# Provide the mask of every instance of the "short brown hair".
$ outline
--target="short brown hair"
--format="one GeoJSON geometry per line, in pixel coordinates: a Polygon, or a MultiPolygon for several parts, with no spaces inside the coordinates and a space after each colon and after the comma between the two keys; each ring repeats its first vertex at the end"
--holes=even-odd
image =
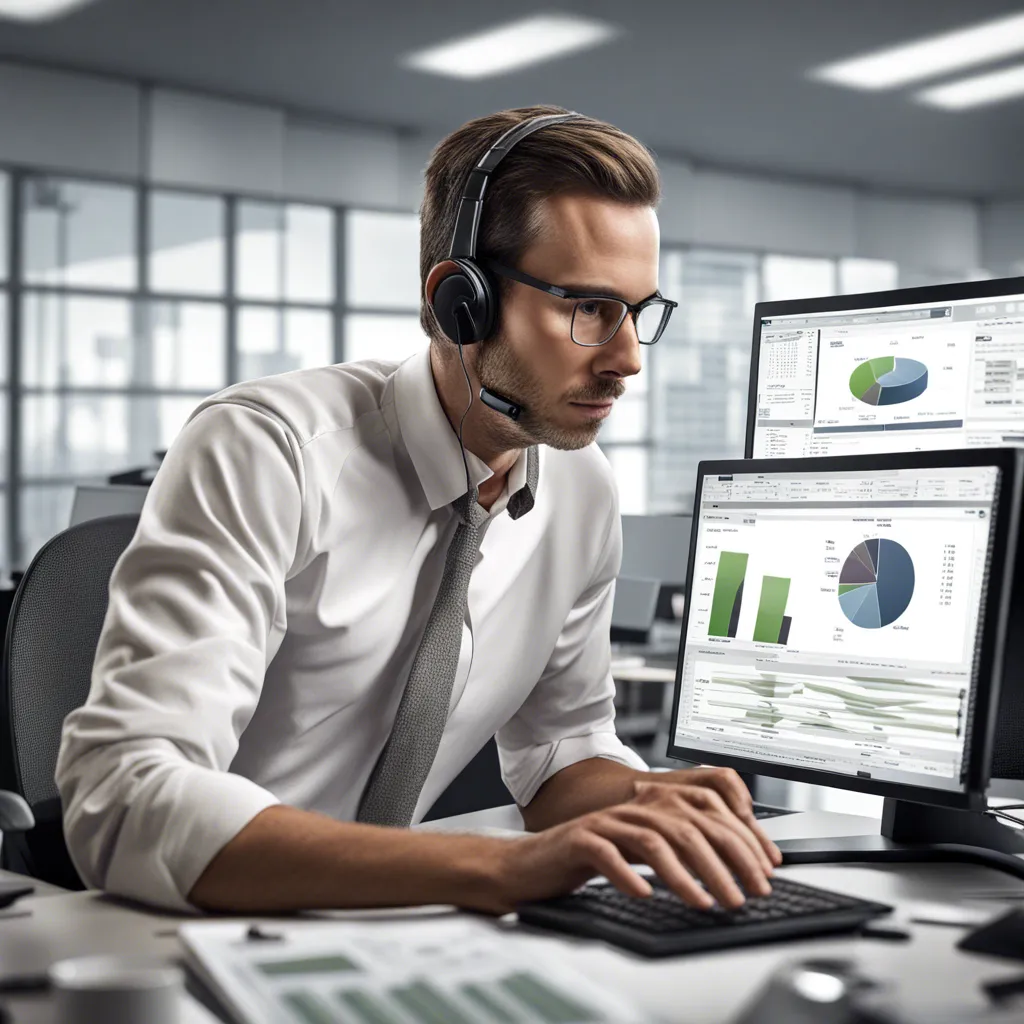
{"type": "MultiPolygon", "coordinates": [[[[542,200],[560,194],[591,194],[633,205],[656,205],[660,197],[660,178],[652,155],[639,141],[610,124],[589,118],[547,127],[521,141],[501,163],[488,185],[478,240],[478,253],[513,267],[536,238],[540,225],[534,211],[542,200]]],[[[536,106],[503,111],[470,121],[442,140],[433,152],[426,169],[424,196],[420,212],[421,325],[431,339],[440,339],[444,334],[421,292],[431,269],[449,256],[459,201],[469,173],[486,150],[509,128],[537,116],[568,112],[561,106],[536,106]]]]}

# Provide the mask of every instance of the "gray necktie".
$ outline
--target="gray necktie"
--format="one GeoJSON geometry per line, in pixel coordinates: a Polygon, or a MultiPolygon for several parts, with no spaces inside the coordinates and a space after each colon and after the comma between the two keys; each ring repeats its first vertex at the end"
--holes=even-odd
{"type": "MultiPolygon", "coordinates": [[[[460,654],[470,578],[477,558],[487,514],[478,503],[475,488],[451,504],[460,521],[447,551],[441,582],[403,694],[390,735],[372,772],[360,803],[357,816],[359,822],[405,828],[411,823],[419,797],[434,760],[446,724],[460,654]]],[[[536,447],[527,452],[527,485],[509,498],[509,516],[515,520],[533,507],[538,471],[536,447]]]]}

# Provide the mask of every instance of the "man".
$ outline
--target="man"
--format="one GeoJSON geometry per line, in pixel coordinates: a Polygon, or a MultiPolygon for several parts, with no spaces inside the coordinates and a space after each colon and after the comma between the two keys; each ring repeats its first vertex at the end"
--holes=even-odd
{"type": "Polygon", "coordinates": [[[479,262],[488,267],[498,312],[489,335],[476,299],[463,301],[454,238],[460,196],[478,159],[507,131],[557,108],[506,111],[465,125],[439,145],[428,167],[422,212],[423,321],[431,347],[401,365],[367,361],[292,373],[234,386],[202,403],[170,450],[152,487],[135,537],[115,570],[88,703],[67,718],[57,771],[70,853],[88,884],[170,907],[246,912],[444,902],[501,913],[523,900],[565,893],[597,873],[637,896],[651,891],[629,863],[645,862],[692,905],[740,905],[745,891],[764,894],[779,853],[753,820],[750,798],[735,773],[708,768],[653,775],[615,736],[608,631],[622,543],[613,477],[594,440],[625,380],[640,371],[640,341],[654,342],[670,310],[658,294],[657,171],[646,149],[616,128],[587,118],[556,118],[517,143],[493,174],[479,226],[479,262]],[[532,834],[519,840],[408,831],[449,783],[495,732],[505,779],[532,834]]]}

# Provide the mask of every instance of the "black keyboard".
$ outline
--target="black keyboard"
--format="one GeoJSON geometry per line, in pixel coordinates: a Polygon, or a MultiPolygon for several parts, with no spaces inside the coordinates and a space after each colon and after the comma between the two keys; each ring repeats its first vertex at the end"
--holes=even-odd
{"type": "Polygon", "coordinates": [[[743,906],[733,911],[715,906],[710,910],[698,910],[683,903],[656,878],[648,878],[655,890],[650,898],[631,897],[607,884],[591,885],[569,896],[523,904],[517,910],[522,923],[600,939],[651,958],[858,929],[872,918],[892,911],[891,907],[831,892],[776,876],[771,881],[773,892],[767,897],[748,897],[743,906]]]}
{"type": "Polygon", "coordinates": [[[787,809],[768,805],[760,804],[755,802],[753,806],[754,818],[760,820],[790,814],[797,812],[787,809]]]}

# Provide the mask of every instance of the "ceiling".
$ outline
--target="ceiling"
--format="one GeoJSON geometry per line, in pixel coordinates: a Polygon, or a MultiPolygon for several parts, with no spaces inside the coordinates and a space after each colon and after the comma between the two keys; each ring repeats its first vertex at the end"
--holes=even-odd
{"type": "Polygon", "coordinates": [[[864,186],[981,197],[1024,196],[1024,100],[956,114],[915,105],[902,93],[862,94],[805,79],[808,67],[1023,9],[1021,0],[667,0],[544,2],[515,7],[515,15],[567,9],[621,24],[627,33],[614,44],[497,78],[472,84],[399,69],[398,55],[510,19],[505,0],[374,0],[99,0],[61,19],[37,26],[0,21],[0,57],[106,72],[230,95],[362,122],[380,123],[436,137],[473,116],[506,107],[551,101],[614,122],[662,154],[684,156],[699,164],[813,178],[864,186]]]}

